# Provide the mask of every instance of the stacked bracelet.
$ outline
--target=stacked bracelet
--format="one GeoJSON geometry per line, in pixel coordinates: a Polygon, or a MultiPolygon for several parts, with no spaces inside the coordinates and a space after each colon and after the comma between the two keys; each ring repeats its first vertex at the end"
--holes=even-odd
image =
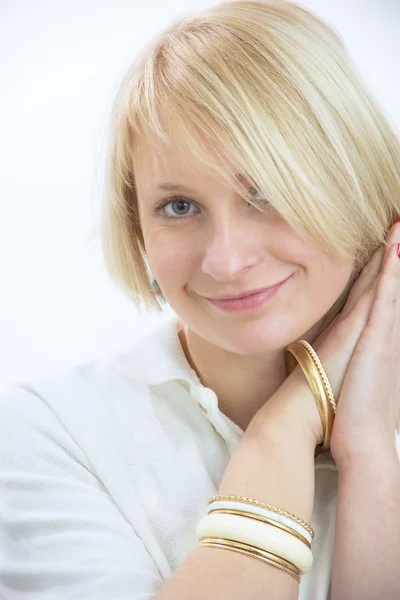
{"type": "Polygon", "coordinates": [[[223,548],[252,556],[286,572],[291,575],[299,582],[302,575],[310,569],[312,565],[311,541],[314,537],[314,532],[308,524],[290,513],[256,500],[238,496],[213,496],[209,501],[208,513],[199,523],[197,527],[197,535],[201,546],[216,547],[223,548]]]}
{"type": "Polygon", "coordinates": [[[249,517],[269,523],[272,519],[274,526],[275,526],[296,536],[297,537],[310,548],[312,538],[309,532],[303,527],[296,522],[286,516],[275,513],[269,510],[263,509],[258,506],[252,506],[251,513],[248,512],[247,504],[241,502],[225,501],[215,501],[208,509],[208,514],[209,514],[215,511],[227,513],[243,514],[244,510],[249,517]]]}
{"type": "Polygon", "coordinates": [[[280,557],[268,552],[240,542],[221,538],[202,538],[200,545],[207,547],[213,547],[226,549],[247,555],[261,560],[291,575],[300,583],[301,579],[301,574],[298,569],[280,557]]]}

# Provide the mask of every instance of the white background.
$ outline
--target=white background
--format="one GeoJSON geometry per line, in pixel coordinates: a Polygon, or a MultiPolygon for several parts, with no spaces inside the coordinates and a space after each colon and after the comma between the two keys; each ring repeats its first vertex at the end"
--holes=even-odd
{"type": "MultiPolygon", "coordinates": [[[[214,4],[203,0],[147,0],[0,0],[0,49],[1,63],[0,130],[0,386],[12,381],[33,378],[56,369],[93,360],[130,344],[161,321],[156,315],[140,317],[134,307],[112,284],[103,265],[99,242],[90,237],[96,222],[102,187],[107,118],[118,83],[130,61],[146,42],[175,16],[214,4]]],[[[400,0],[302,0],[302,4],[317,11],[341,33],[356,63],[394,124],[400,125],[399,41],[400,21],[400,0]]]]}

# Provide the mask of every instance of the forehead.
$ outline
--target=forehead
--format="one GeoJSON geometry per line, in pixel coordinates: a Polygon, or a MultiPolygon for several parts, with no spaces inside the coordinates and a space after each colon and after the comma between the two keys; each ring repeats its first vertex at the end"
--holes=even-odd
{"type": "Polygon", "coordinates": [[[178,141],[170,138],[166,141],[157,138],[150,141],[140,138],[135,141],[133,152],[133,166],[135,178],[138,186],[153,184],[157,185],[161,182],[180,182],[188,179],[220,177],[221,171],[227,172],[245,185],[249,183],[247,178],[239,172],[228,158],[220,156],[213,145],[203,138],[201,143],[207,162],[203,162],[203,160],[178,141]]]}
{"type": "MultiPolygon", "coordinates": [[[[158,138],[147,140],[143,138],[139,138],[135,140],[133,151],[133,156],[134,168],[138,171],[148,170],[151,171],[163,171],[181,167],[185,169],[192,169],[197,170],[202,167],[202,161],[178,140],[171,137],[164,141],[158,138]]],[[[212,157],[214,161],[218,160],[215,151],[210,143],[206,140],[202,140],[202,144],[208,156],[212,157]]]]}

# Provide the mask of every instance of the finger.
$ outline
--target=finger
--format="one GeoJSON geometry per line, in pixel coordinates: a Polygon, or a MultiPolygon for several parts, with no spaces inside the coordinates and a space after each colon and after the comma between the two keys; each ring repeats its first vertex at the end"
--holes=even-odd
{"type": "MultiPolygon", "coordinates": [[[[400,221],[396,221],[391,228],[388,233],[386,240],[383,245],[377,249],[368,263],[364,267],[356,281],[353,287],[357,290],[358,286],[361,290],[361,293],[370,285],[374,278],[380,274],[383,264],[387,257],[391,246],[395,243],[400,240],[400,221]]],[[[362,294],[356,294],[358,297],[362,294]]]]}
{"type": "Polygon", "coordinates": [[[352,312],[361,297],[368,292],[379,275],[383,263],[385,252],[384,246],[381,246],[373,255],[371,259],[363,269],[353,285],[349,294],[345,305],[342,311],[342,319],[352,312]]]}
{"type": "Polygon", "coordinates": [[[400,300],[400,260],[397,254],[398,242],[391,244],[387,252],[382,266],[382,270],[377,283],[375,297],[371,309],[366,329],[366,335],[371,335],[376,342],[385,344],[390,339],[394,328],[398,326],[397,320],[399,311],[398,308],[400,300]]]}
{"type": "Polygon", "coordinates": [[[384,246],[385,246],[385,250],[384,261],[385,261],[393,244],[400,241],[400,220],[397,220],[392,226],[389,231],[384,246]]]}
{"type": "Polygon", "coordinates": [[[375,296],[375,279],[381,274],[383,265],[386,260],[392,245],[400,240],[400,220],[397,220],[392,226],[389,231],[385,242],[373,255],[371,259],[363,269],[354,283],[350,292],[345,306],[342,311],[342,319],[352,312],[355,306],[363,295],[372,291],[375,296]]]}

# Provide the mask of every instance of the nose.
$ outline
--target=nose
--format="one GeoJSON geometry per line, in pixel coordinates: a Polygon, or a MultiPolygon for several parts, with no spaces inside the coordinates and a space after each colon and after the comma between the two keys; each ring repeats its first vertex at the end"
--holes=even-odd
{"type": "Polygon", "coordinates": [[[219,219],[218,223],[214,223],[210,228],[210,232],[205,244],[204,253],[202,263],[202,271],[216,280],[223,281],[232,281],[236,280],[250,268],[254,265],[258,263],[261,257],[262,250],[254,224],[245,219],[235,216],[226,217],[219,219]]]}

